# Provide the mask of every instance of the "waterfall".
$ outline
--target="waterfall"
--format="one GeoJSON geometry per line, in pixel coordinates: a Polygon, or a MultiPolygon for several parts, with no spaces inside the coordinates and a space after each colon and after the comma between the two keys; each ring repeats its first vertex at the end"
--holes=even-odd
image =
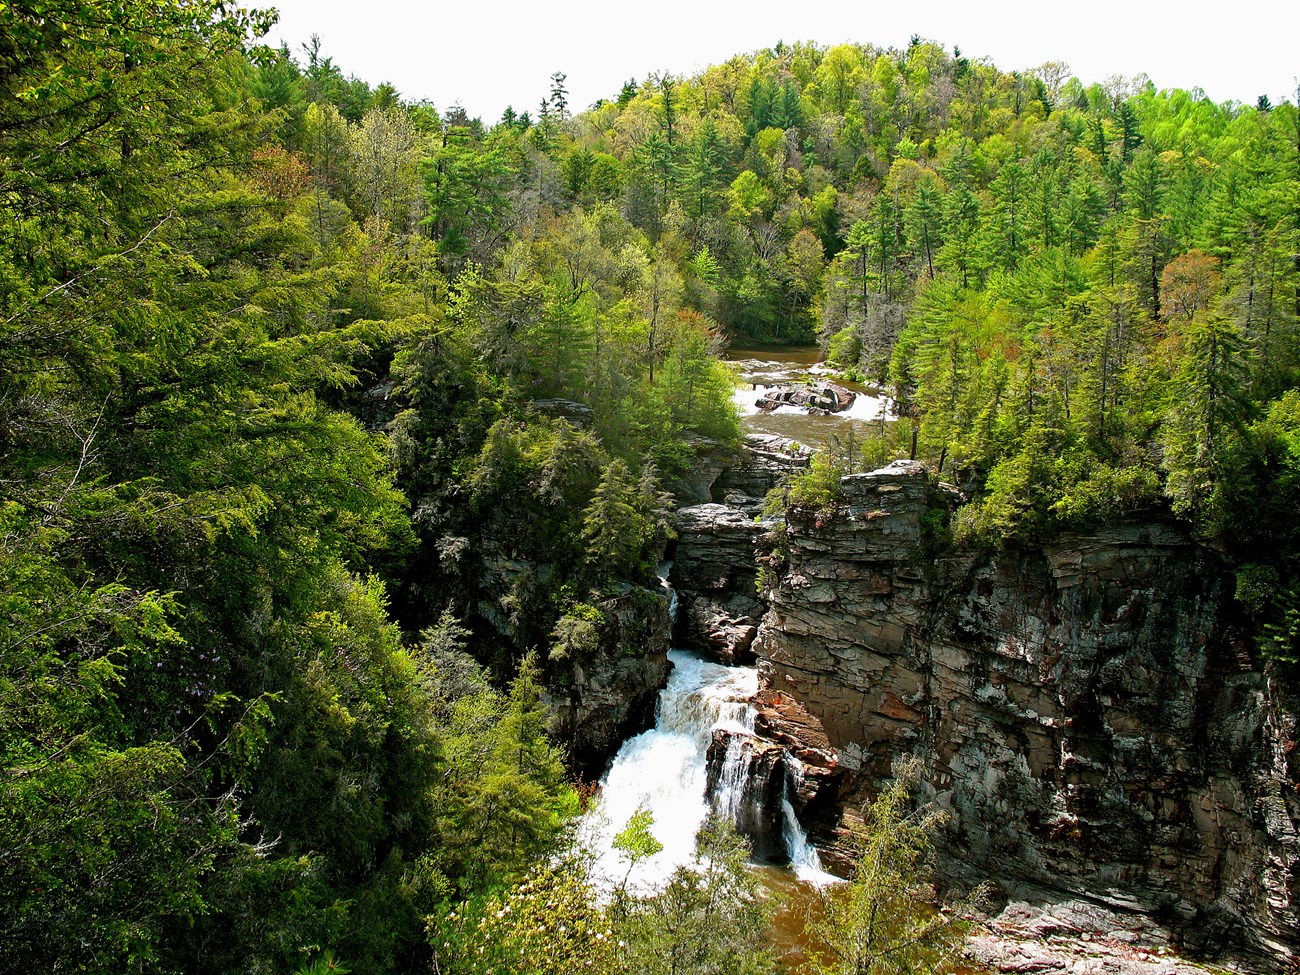
{"type": "MultiPolygon", "coordinates": [[[[714,809],[722,816],[734,823],[738,821],[746,798],[746,786],[749,770],[750,737],[739,734],[729,736],[720,776],[715,785],[713,800],[714,809]]],[[[745,729],[752,732],[754,714],[752,708],[747,708],[745,729]]]]}
{"type": "Polygon", "coordinates": [[[598,886],[614,887],[626,874],[626,863],[612,847],[613,840],[639,808],[647,808],[654,818],[652,833],[663,846],[663,851],[639,865],[629,885],[630,889],[651,889],[664,883],[676,867],[693,861],[695,836],[708,814],[706,753],[715,727],[746,730],[747,699],[757,690],[757,674],[753,668],[729,668],[685,651],[673,650],[668,655],[675,666],[659,699],[656,727],[626,741],[603,779],[600,802],[581,824],[580,841],[596,855],[591,877],[598,886]]]}
{"type": "MultiPolygon", "coordinates": [[[[712,807],[735,820],[742,809],[756,714],[749,701],[757,691],[757,669],[721,665],[689,651],[673,650],[668,654],[675,667],[659,699],[655,727],[625,742],[602,781],[601,800],[580,824],[579,839],[594,857],[590,876],[597,886],[609,890],[622,882],[629,865],[611,845],[638,808],[648,809],[653,817],[652,833],[664,849],[638,865],[627,883],[633,892],[647,892],[663,885],[677,867],[693,862],[695,837],[712,807]],[[717,729],[733,732],[712,804],[707,794],[707,750],[717,729]]],[[[801,877],[826,877],[816,866],[816,855],[787,801],[782,836],[801,877]]]]}
{"type": "Polygon", "coordinates": [[[672,565],[672,561],[668,560],[660,563],[657,568],[656,573],[661,585],[669,595],[669,607],[668,611],[670,640],[676,629],[679,602],[677,593],[668,580],[672,565]]]}
{"type": "Polygon", "coordinates": [[[786,768],[785,791],[781,802],[783,815],[782,834],[790,861],[790,867],[800,879],[816,884],[832,882],[836,879],[823,870],[817,849],[808,839],[807,835],[799,821],[789,797],[791,780],[797,788],[802,782],[804,765],[796,756],[787,753],[785,764],[786,768]]]}

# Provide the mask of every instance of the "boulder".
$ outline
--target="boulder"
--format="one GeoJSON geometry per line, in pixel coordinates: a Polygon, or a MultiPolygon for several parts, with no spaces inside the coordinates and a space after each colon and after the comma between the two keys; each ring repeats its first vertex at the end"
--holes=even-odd
{"type": "Polygon", "coordinates": [[[771,411],[784,406],[797,406],[813,411],[832,413],[848,409],[853,403],[857,394],[834,382],[822,380],[803,384],[780,385],[767,388],[754,404],[761,410],[771,411]]]}

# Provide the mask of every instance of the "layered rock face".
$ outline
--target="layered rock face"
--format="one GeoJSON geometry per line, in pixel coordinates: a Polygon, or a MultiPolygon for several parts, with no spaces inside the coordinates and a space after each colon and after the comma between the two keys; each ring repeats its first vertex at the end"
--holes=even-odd
{"type": "Polygon", "coordinates": [[[770,434],[748,434],[745,439],[744,448],[731,464],[723,469],[711,486],[711,500],[739,509],[752,516],[760,512],[766,494],[773,488],[784,481],[793,473],[808,467],[810,460],[810,451],[788,439],[770,434]]]}
{"type": "Polygon", "coordinates": [[[673,517],[677,538],[669,580],[679,599],[674,646],[708,652],[726,663],[746,663],[752,659],[751,647],[766,605],[757,590],[756,548],[772,526],[756,520],[766,494],[792,472],[808,466],[808,453],[784,438],[768,435],[749,435],[740,454],[712,485],[713,502],[680,508],[673,517]]]}
{"type": "Polygon", "coordinates": [[[787,564],[755,643],[764,687],[797,698],[818,718],[847,773],[850,805],[876,793],[890,777],[892,760],[906,752],[923,758],[929,794],[953,813],[943,853],[952,874],[997,881],[1010,896],[1085,898],[1154,916],[1176,930],[1191,949],[1246,951],[1276,961],[1300,950],[1300,857],[1294,688],[1248,655],[1222,624],[1232,590],[1211,556],[1169,525],[1128,525],[1059,540],[1039,551],[929,556],[925,540],[953,501],[920,465],[899,462],[878,472],[844,479],[845,505],[830,517],[789,517],[787,564]]]}
{"type": "Polygon", "coordinates": [[[755,551],[759,540],[769,528],[739,510],[716,502],[679,509],[673,519],[678,536],[669,581],[678,597],[677,615],[673,640],[675,646],[709,652],[724,662],[740,663],[752,660],[751,647],[765,609],[757,591],[755,551]]]}
{"type": "MultiPolygon", "coordinates": [[[[800,822],[804,824],[825,824],[833,812],[843,770],[820,722],[800,702],[789,695],[768,689],[759,691],[754,701],[756,712],[755,737],[779,748],[784,756],[786,794],[800,822]]],[[[824,840],[830,837],[813,837],[824,840]]]]}

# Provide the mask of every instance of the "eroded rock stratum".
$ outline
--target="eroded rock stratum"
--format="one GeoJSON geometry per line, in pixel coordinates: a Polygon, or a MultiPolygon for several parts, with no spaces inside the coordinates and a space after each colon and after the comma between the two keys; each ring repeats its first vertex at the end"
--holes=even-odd
{"type": "Polygon", "coordinates": [[[953,499],[921,465],[900,462],[880,471],[844,479],[845,502],[831,516],[790,513],[787,561],[754,641],[764,688],[794,697],[819,720],[847,775],[840,789],[848,810],[883,787],[900,755],[918,755],[926,768],[926,792],[953,814],[942,848],[946,871],[955,878],[992,879],[1010,898],[1081,899],[1123,912],[1138,912],[1166,924],[1191,950],[1253,954],[1266,969],[1300,952],[1300,799],[1297,794],[1295,680],[1253,653],[1231,625],[1231,580],[1211,553],[1168,524],[1131,524],[1059,539],[1038,549],[954,554],[928,542],[953,499]]]}

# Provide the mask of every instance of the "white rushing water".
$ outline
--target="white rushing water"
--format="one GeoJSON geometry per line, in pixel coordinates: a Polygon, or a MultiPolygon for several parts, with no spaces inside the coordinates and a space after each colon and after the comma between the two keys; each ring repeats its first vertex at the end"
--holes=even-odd
{"type": "Polygon", "coordinates": [[[788,797],[792,780],[797,788],[802,782],[804,764],[796,757],[787,753],[786,760],[787,778],[782,803],[783,817],[783,836],[790,861],[790,867],[800,879],[818,885],[836,882],[838,878],[824,871],[816,848],[809,840],[788,797]]]}
{"type": "Polygon", "coordinates": [[[803,406],[784,405],[770,411],[759,410],[757,402],[769,388],[803,381],[810,378],[836,376],[836,372],[824,364],[808,361],[812,352],[806,350],[801,353],[762,353],[774,358],[733,360],[738,383],[731,398],[745,432],[777,435],[816,449],[823,449],[835,442],[843,443],[853,437],[864,439],[882,434],[880,425],[894,416],[894,404],[881,390],[868,386],[852,386],[856,391],[855,399],[848,409],[833,413],[808,412],[803,406]]]}
{"type": "MultiPolygon", "coordinates": [[[[664,850],[637,865],[628,882],[629,891],[647,892],[663,885],[678,866],[689,864],[694,859],[695,835],[711,809],[707,791],[707,750],[716,728],[752,735],[755,713],[749,701],[757,689],[757,671],[751,667],[725,667],[688,651],[671,650],[669,656],[675,666],[665,689],[660,694],[656,727],[624,742],[602,782],[600,803],[583,820],[580,839],[596,856],[591,875],[597,886],[610,891],[627,877],[629,864],[612,846],[615,837],[641,807],[649,810],[653,818],[652,832],[664,850]]],[[[791,864],[801,877],[823,878],[814,849],[808,842],[787,801],[783,834],[797,861],[791,864]]],[[[743,796],[741,749],[732,744],[714,802],[721,813],[734,813],[743,796]]]]}
{"type": "MultiPolygon", "coordinates": [[[[783,405],[769,411],[761,410],[756,403],[762,398],[768,386],[746,383],[737,387],[732,398],[739,414],[743,417],[752,417],[760,415],[803,416],[810,415],[805,407],[793,405],[783,405]]],[[[891,415],[892,401],[882,395],[867,393],[858,393],[848,409],[827,415],[831,421],[856,420],[862,422],[874,421],[891,415]]],[[[824,414],[811,414],[820,417],[824,414]]]]}

